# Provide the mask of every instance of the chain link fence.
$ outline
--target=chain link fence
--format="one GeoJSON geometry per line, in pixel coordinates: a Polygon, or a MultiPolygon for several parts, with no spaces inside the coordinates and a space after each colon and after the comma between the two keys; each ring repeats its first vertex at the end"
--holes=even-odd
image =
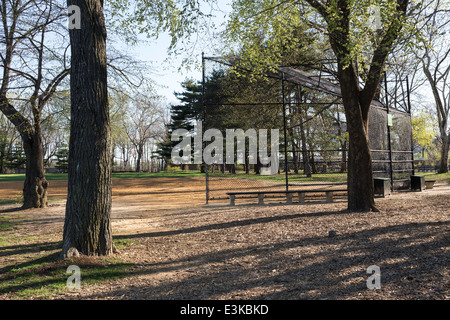
{"type": "MultiPolygon", "coordinates": [[[[203,64],[203,127],[204,131],[214,128],[222,131],[223,146],[227,145],[226,131],[241,129],[246,137],[244,142],[245,152],[241,154],[238,162],[238,140],[231,142],[233,151],[223,151],[221,159],[226,160],[226,153],[234,155],[235,162],[212,163],[206,166],[206,201],[228,199],[227,192],[252,191],[279,191],[305,189],[342,188],[347,182],[347,171],[348,141],[344,111],[340,97],[340,89],[333,77],[323,69],[302,67],[302,71],[291,68],[282,68],[259,77],[250,71],[235,67],[236,63],[223,58],[211,58],[203,57],[203,64]],[[278,167],[275,173],[267,164],[260,163],[251,150],[252,145],[251,134],[253,129],[256,136],[258,151],[261,144],[266,144],[268,156],[272,152],[270,140],[271,130],[278,130],[278,167]],[[265,129],[268,133],[268,140],[257,140],[265,129]]],[[[387,107],[378,101],[370,110],[370,124],[369,133],[373,159],[374,176],[391,179],[393,188],[403,188],[408,182],[408,177],[414,173],[410,112],[387,107]]],[[[388,92],[387,85],[383,91],[388,92]]]]}

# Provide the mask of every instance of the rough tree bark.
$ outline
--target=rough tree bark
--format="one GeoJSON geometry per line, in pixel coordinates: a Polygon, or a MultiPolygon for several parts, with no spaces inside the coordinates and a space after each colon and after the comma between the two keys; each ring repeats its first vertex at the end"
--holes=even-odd
{"type": "MultiPolygon", "coordinates": [[[[430,69],[431,61],[428,51],[422,59],[422,63],[423,71],[430,85],[432,91],[436,106],[436,112],[438,116],[438,122],[442,144],[441,149],[441,153],[440,164],[439,168],[438,173],[447,173],[449,170],[448,162],[450,145],[450,134],[447,133],[448,120],[449,116],[449,109],[448,103],[445,99],[441,99],[441,94],[444,98],[445,88],[445,84],[440,90],[438,87],[438,83],[442,81],[442,77],[438,80],[436,73],[436,69],[433,75],[430,69]]],[[[446,58],[450,51],[447,51],[446,58]]]]}
{"type": "Polygon", "coordinates": [[[139,143],[137,146],[137,155],[136,168],[136,172],[140,172],[141,170],[141,166],[143,151],[143,143],[139,143]]]}
{"type": "Polygon", "coordinates": [[[63,238],[63,255],[75,250],[82,254],[89,255],[108,255],[113,253],[112,231],[110,218],[112,197],[111,184],[110,124],[107,91],[106,51],[106,32],[103,11],[103,0],[69,0],[68,5],[77,5],[81,12],[81,28],[69,30],[71,45],[71,131],[69,149],[68,191],[63,238]]]}
{"type": "Polygon", "coordinates": [[[347,128],[349,135],[348,166],[347,185],[348,183],[348,208],[351,210],[360,210],[367,211],[375,208],[372,163],[368,132],[370,99],[369,104],[361,105],[359,98],[359,87],[357,77],[352,66],[344,69],[339,67],[338,75],[341,87],[343,102],[345,109],[347,128]]]}
{"type": "Polygon", "coordinates": [[[448,173],[449,171],[449,167],[448,163],[449,161],[450,141],[450,136],[445,134],[441,134],[442,143],[441,152],[440,166],[438,172],[439,173],[448,173]]]}
{"type": "MultiPolygon", "coordinates": [[[[44,8],[39,3],[16,1],[0,1],[2,27],[1,31],[4,50],[1,56],[2,74],[0,92],[0,110],[15,127],[21,137],[26,157],[26,174],[23,191],[24,202],[22,208],[45,208],[47,204],[47,191],[48,183],[45,178],[44,157],[42,142],[41,116],[43,108],[52,97],[59,85],[70,72],[64,65],[59,73],[49,78],[45,71],[51,61],[50,56],[54,56],[56,52],[47,47],[46,35],[51,32],[52,26],[63,16],[59,10],[55,10],[55,4],[49,1],[44,8]],[[17,89],[16,84],[26,87],[29,80],[32,80],[29,88],[34,91],[27,99],[27,103],[30,107],[31,117],[27,117],[28,111],[18,111],[13,104],[14,99],[9,98],[9,94],[17,89]],[[13,60],[21,60],[26,68],[13,64],[13,60]],[[34,12],[35,20],[24,23],[34,12]],[[32,73],[27,70],[34,66],[32,73]],[[27,42],[26,49],[22,44],[27,42]],[[47,51],[52,53],[47,55],[47,51]]],[[[29,93],[25,90],[24,95],[29,93]]],[[[22,87],[18,92],[22,91],[22,87]]]]}
{"type": "Polygon", "coordinates": [[[35,125],[31,125],[30,121],[19,112],[8,102],[7,98],[0,95],[0,109],[3,113],[15,126],[21,137],[23,144],[26,157],[26,171],[23,192],[24,201],[22,209],[37,208],[43,208],[47,207],[47,193],[48,183],[45,177],[45,171],[43,159],[42,136],[39,117],[35,113],[35,125]]]}
{"type": "Polygon", "coordinates": [[[381,80],[386,59],[400,33],[403,24],[402,19],[405,15],[409,0],[396,0],[395,7],[397,15],[394,20],[388,21],[382,32],[382,37],[374,49],[364,87],[360,88],[359,81],[354,62],[348,62],[351,55],[351,28],[350,24],[352,7],[350,2],[346,0],[339,0],[330,4],[315,0],[305,0],[316,9],[326,22],[331,46],[338,62],[338,76],[346,117],[349,136],[348,179],[348,209],[354,211],[379,210],[375,208],[372,163],[368,134],[369,112],[370,105],[376,94],[381,80]]]}
{"type": "Polygon", "coordinates": [[[35,126],[35,132],[29,139],[25,140],[23,144],[26,156],[26,172],[23,192],[24,200],[23,207],[24,209],[31,208],[43,208],[47,207],[47,196],[48,182],[45,177],[44,158],[42,142],[42,135],[39,122],[35,126]]]}

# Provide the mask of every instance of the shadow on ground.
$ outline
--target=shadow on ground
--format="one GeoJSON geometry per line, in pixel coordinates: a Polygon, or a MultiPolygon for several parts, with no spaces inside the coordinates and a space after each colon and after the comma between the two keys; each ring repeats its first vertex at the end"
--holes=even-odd
{"type": "MultiPolygon", "coordinates": [[[[140,264],[139,268],[129,272],[129,276],[143,276],[150,280],[142,284],[133,284],[101,293],[84,296],[84,298],[101,298],[122,297],[122,299],[208,299],[212,298],[291,299],[328,299],[377,298],[375,291],[367,289],[367,268],[372,265],[378,265],[381,270],[381,292],[384,298],[401,299],[443,299],[448,292],[449,238],[448,232],[450,221],[442,222],[408,223],[391,226],[377,227],[330,237],[319,236],[307,237],[274,243],[263,243],[196,254],[191,252],[177,259],[166,257],[161,262],[140,264]],[[319,252],[309,253],[309,247],[321,247],[319,252]],[[176,275],[175,280],[163,275],[176,275]],[[159,280],[152,281],[153,276],[159,280]]],[[[219,235],[228,229],[308,217],[320,217],[341,214],[338,212],[320,212],[308,214],[296,214],[240,220],[174,230],[135,235],[119,236],[120,239],[138,239],[142,241],[151,240],[147,245],[162,243],[182,243],[186,236],[202,232],[215,232],[219,235]]]]}
{"type": "MultiPolygon", "coordinates": [[[[252,232],[252,227],[264,227],[269,224],[282,223],[281,227],[308,219],[339,217],[346,215],[346,211],[324,211],[311,213],[291,213],[243,219],[236,219],[170,230],[116,236],[115,239],[138,241],[144,244],[139,248],[124,248],[122,256],[132,249],[140,259],[134,262],[117,262],[122,268],[104,276],[103,281],[127,278],[106,286],[103,290],[88,293],[81,290],[77,295],[70,294],[65,298],[100,299],[356,299],[360,298],[407,299],[447,299],[449,287],[448,268],[450,260],[449,251],[449,221],[421,222],[406,222],[399,224],[376,227],[367,226],[358,230],[332,236],[299,236],[288,239],[279,236],[276,241],[262,238],[258,241],[244,243],[235,241],[230,231],[252,232]],[[380,267],[382,288],[378,290],[367,290],[367,280],[370,275],[366,271],[372,264],[380,267]],[[207,234],[210,240],[190,249],[199,234],[207,234]],[[153,254],[154,247],[165,245],[167,252],[157,251],[159,256],[153,254]],[[207,248],[213,243],[219,245],[223,242],[222,249],[207,248]]],[[[49,281],[41,279],[58,265],[58,253],[53,252],[61,247],[60,241],[24,245],[12,245],[0,247],[0,258],[46,251],[51,253],[20,263],[0,268],[2,281],[6,281],[0,293],[19,292],[24,289],[41,287],[49,281]],[[35,269],[35,279],[24,283],[13,281],[17,275],[14,270],[47,263],[47,267],[35,269]]],[[[216,215],[225,214],[230,208],[215,208],[216,215]]],[[[97,270],[91,271],[85,281],[99,276],[97,270]]],[[[65,281],[64,277],[50,281],[65,281]]]]}

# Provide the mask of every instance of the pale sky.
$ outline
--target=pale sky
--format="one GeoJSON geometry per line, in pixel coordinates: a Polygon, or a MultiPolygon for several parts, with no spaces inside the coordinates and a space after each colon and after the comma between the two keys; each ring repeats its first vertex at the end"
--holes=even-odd
{"type": "MultiPolygon", "coordinates": [[[[152,67],[149,76],[158,86],[157,93],[165,97],[168,103],[179,103],[173,93],[174,91],[178,92],[182,91],[181,83],[188,78],[201,81],[202,73],[200,66],[201,64],[201,55],[203,51],[206,56],[210,56],[223,49],[217,43],[217,38],[208,40],[211,35],[201,37],[201,39],[194,39],[196,43],[192,51],[178,57],[174,57],[167,61],[168,55],[168,49],[171,39],[167,34],[163,34],[157,39],[147,40],[147,43],[136,47],[132,47],[128,49],[131,52],[139,59],[150,63],[152,67]],[[191,70],[180,69],[183,58],[187,55],[196,62],[197,67],[193,66],[191,70]]],[[[217,17],[214,21],[215,25],[219,25],[225,21],[224,14],[230,11],[228,4],[231,0],[218,0],[217,7],[224,12],[214,12],[217,17]]]]}
{"type": "MultiPolygon", "coordinates": [[[[173,93],[182,91],[181,83],[188,78],[200,81],[202,76],[200,67],[201,63],[201,55],[203,51],[206,56],[215,56],[219,52],[224,50],[217,38],[213,35],[202,36],[201,39],[194,39],[196,44],[192,51],[187,54],[181,55],[178,57],[174,57],[167,61],[168,55],[168,49],[171,39],[167,34],[163,34],[157,39],[150,39],[150,43],[146,43],[135,47],[127,48],[129,52],[133,53],[138,59],[149,62],[152,67],[149,76],[157,85],[157,93],[165,98],[168,105],[179,103],[173,93]],[[194,66],[191,70],[180,69],[181,64],[186,55],[195,61],[197,67],[194,66]]],[[[214,22],[217,26],[226,21],[224,14],[231,12],[230,4],[231,0],[217,0],[217,6],[212,14],[218,15],[214,22]]]]}

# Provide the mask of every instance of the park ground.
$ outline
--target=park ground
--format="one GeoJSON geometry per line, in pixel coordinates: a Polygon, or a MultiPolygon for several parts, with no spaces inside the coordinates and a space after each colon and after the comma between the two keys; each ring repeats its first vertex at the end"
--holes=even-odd
{"type": "Polygon", "coordinates": [[[345,198],[332,203],[311,202],[304,204],[284,205],[281,200],[262,206],[243,201],[232,207],[226,202],[211,202],[205,205],[204,179],[198,176],[148,177],[144,175],[137,178],[113,178],[113,197],[112,224],[115,243],[120,252],[110,257],[84,257],[60,260],[67,183],[64,179],[50,181],[48,209],[16,210],[20,205],[13,203],[20,195],[23,181],[0,181],[0,283],[0,299],[271,299],[393,299],[450,299],[450,184],[447,180],[438,181],[434,188],[420,192],[397,192],[389,197],[375,199],[380,212],[347,212],[345,198]],[[81,272],[81,289],[67,289],[68,265],[79,265],[81,272]],[[366,269],[374,265],[380,268],[381,289],[369,290],[366,282],[371,275],[366,269]]]}

